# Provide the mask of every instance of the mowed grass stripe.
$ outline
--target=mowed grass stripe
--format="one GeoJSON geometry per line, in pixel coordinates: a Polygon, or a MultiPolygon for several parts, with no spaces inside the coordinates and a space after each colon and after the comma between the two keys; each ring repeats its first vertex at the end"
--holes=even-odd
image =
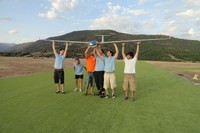
{"type": "Polygon", "coordinates": [[[144,62],[138,62],[137,67],[137,83],[136,102],[126,101],[123,100],[124,95],[123,88],[123,72],[124,66],[123,62],[117,62],[116,67],[117,86],[116,93],[117,99],[101,99],[96,96],[84,96],[83,93],[73,92],[74,86],[74,73],[72,69],[68,70],[65,70],[65,79],[67,91],[66,95],[54,95],[55,89],[53,82],[53,72],[48,72],[0,80],[0,124],[0,132],[10,132],[8,133],[17,132],[23,133],[28,132],[43,132],[54,133],[61,132],[86,133],[90,132],[92,133],[96,132],[101,133],[105,132],[111,133],[138,132],[136,133],[151,132],[159,133],[166,132],[184,133],[191,132],[200,132],[200,114],[199,116],[200,108],[199,101],[200,90],[199,86],[195,86],[188,82],[172,74],[167,71],[153,66],[144,62]]]}

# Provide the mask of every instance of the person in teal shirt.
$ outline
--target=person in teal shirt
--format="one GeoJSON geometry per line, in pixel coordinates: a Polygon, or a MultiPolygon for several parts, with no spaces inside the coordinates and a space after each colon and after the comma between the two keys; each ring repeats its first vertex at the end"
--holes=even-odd
{"type": "Polygon", "coordinates": [[[65,47],[65,51],[64,49],[60,49],[59,54],[56,52],[55,45],[55,41],[52,41],[52,46],[53,52],[55,56],[54,71],[54,82],[56,85],[57,90],[56,93],[57,94],[61,92],[62,94],[65,94],[64,87],[64,60],[66,57],[67,52],[68,48],[68,43],[64,44],[66,45],[65,47]],[[60,90],[60,85],[62,88],[62,92],[60,90]]]}
{"type": "Polygon", "coordinates": [[[98,94],[101,98],[105,97],[104,94],[104,90],[103,86],[104,80],[104,70],[105,64],[104,60],[102,60],[99,56],[96,51],[98,51],[101,56],[105,56],[104,54],[104,50],[100,47],[102,46],[98,44],[96,48],[95,49],[94,53],[93,53],[96,60],[96,62],[94,74],[95,81],[98,92],[97,96],[98,94]]]}
{"type": "Polygon", "coordinates": [[[78,91],[78,81],[80,78],[80,86],[79,91],[82,92],[82,86],[83,82],[82,84],[84,75],[84,68],[86,71],[86,68],[82,62],[80,62],[79,58],[76,58],[75,61],[74,65],[75,75],[75,87],[74,91],[78,91]]]}
{"type": "Polygon", "coordinates": [[[119,51],[116,43],[114,43],[115,51],[116,51],[114,55],[113,51],[109,50],[107,52],[107,56],[102,56],[98,51],[97,49],[96,51],[97,53],[100,58],[105,61],[104,72],[105,72],[104,75],[104,86],[103,86],[106,91],[106,97],[104,98],[109,98],[108,89],[110,84],[110,87],[112,91],[112,98],[115,98],[115,92],[116,84],[115,69],[115,65],[117,57],[118,57],[119,51]]]}

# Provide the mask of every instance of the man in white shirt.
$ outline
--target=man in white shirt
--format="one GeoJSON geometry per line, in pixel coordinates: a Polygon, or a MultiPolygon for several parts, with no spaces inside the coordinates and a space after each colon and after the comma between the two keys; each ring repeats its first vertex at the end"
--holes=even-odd
{"type": "Polygon", "coordinates": [[[125,98],[123,99],[127,100],[128,98],[128,88],[130,88],[131,94],[131,100],[134,101],[135,101],[135,97],[134,96],[136,89],[135,76],[136,72],[135,68],[136,70],[136,63],[138,59],[139,51],[139,46],[140,42],[137,42],[137,47],[136,52],[133,58],[133,52],[129,52],[125,55],[124,51],[125,43],[122,43],[122,53],[123,59],[125,63],[124,74],[124,86],[123,84],[125,92],[125,98]]]}

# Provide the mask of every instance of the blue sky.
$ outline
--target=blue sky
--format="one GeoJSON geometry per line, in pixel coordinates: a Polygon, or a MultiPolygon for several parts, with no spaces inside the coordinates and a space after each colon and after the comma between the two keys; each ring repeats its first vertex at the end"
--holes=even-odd
{"type": "Polygon", "coordinates": [[[112,29],[121,32],[133,34],[164,34],[180,38],[200,40],[200,0],[170,0],[166,1],[162,0],[0,0],[0,42],[13,43],[23,43],[60,35],[74,31],[81,30],[110,29],[112,29]]]}

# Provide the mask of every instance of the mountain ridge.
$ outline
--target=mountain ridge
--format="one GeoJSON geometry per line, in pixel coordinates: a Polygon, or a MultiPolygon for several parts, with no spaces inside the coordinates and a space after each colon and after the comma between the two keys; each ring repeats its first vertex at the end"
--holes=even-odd
{"type": "MultiPolygon", "coordinates": [[[[180,39],[172,37],[171,38],[170,40],[149,41],[147,42],[142,42],[140,48],[140,59],[145,60],[151,60],[176,61],[175,59],[185,60],[190,61],[200,61],[199,56],[200,58],[200,53],[198,49],[200,49],[200,41],[192,40],[180,39]]],[[[131,40],[136,39],[145,39],[162,38],[166,38],[169,36],[163,35],[148,35],[142,34],[136,35],[118,32],[113,30],[85,30],[81,31],[74,31],[60,36],[56,36],[47,38],[47,39],[60,40],[86,41],[97,40],[97,41],[101,41],[101,37],[96,37],[96,35],[110,35],[109,37],[105,37],[105,41],[131,40]]],[[[43,40],[38,40],[34,42],[25,43],[11,47],[7,52],[14,53],[26,53],[30,56],[46,56],[48,57],[53,56],[52,50],[51,43],[43,40]],[[34,55],[34,53],[41,53],[38,55],[34,55]]],[[[81,44],[75,44],[71,46],[69,46],[68,53],[67,57],[72,58],[77,57],[84,58],[84,52],[87,47],[87,45],[81,44]]],[[[135,45],[130,45],[132,44],[136,44],[132,42],[133,43],[127,43],[126,48],[126,53],[129,49],[130,50],[134,52],[135,50],[135,45]]],[[[114,50],[114,48],[112,44],[105,44],[101,46],[105,49],[109,49],[114,50]]],[[[63,43],[56,43],[57,49],[60,48],[64,48],[64,47],[63,43]]],[[[119,44],[118,47],[120,51],[121,53],[121,48],[121,44],[119,44]]],[[[120,52],[120,54],[119,58],[121,58],[121,54],[120,52]]]]}

